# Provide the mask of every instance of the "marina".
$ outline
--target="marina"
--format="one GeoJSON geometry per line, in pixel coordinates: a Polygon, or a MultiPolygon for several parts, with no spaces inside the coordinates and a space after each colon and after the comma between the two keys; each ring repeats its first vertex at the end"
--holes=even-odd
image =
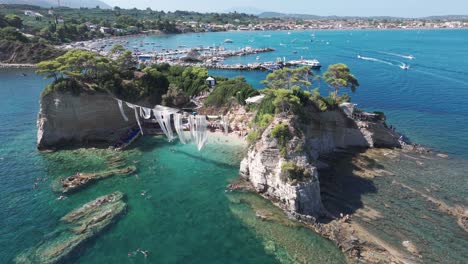
{"type": "MultiPolygon", "coordinates": [[[[133,46],[129,48],[135,58],[139,63],[147,65],[166,63],[171,65],[204,67],[210,69],[248,71],[272,71],[286,67],[297,67],[304,66],[309,67],[313,70],[319,70],[322,66],[320,62],[316,59],[305,59],[301,56],[299,60],[286,60],[286,58],[278,58],[274,61],[260,62],[261,57],[257,56],[255,62],[249,63],[226,64],[224,61],[229,58],[246,56],[258,54],[276,52],[275,48],[268,47],[264,48],[254,48],[250,46],[241,47],[236,49],[227,49],[223,46],[208,46],[188,47],[184,45],[180,45],[175,49],[169,49],[163,48],[154,42],[140,42],[140,46],[133,46]],[[145,49],[142,49],[146,46],[150,46],[153,51],[147,53],[145,49]]],[[[80,42],[60,47],[67,50],[76,48],[93,51],[105,56],[109,56],[109,50],[115,45],[129,46],[129,41],[122,39],[116,38],[114,39],[108,39],[97,41],[88,41],[80,42]]],[[[233,43],[232,39],[226,39],[223,43],[233,43]]]]}

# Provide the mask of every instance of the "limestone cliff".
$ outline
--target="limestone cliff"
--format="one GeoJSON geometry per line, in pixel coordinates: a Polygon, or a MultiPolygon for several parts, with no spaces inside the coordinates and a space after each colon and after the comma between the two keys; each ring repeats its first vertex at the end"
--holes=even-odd
{"type": "Polygon", "coordinates": [[[316,217],[322,213],[322,208],[317,168],[315,162],[320,155],[333,152],[338,149],[342,149],[354,147],[366,148],[373,147],[400,147],[398,134],[387,128],[383,120],[374,119],[363,121],[353,119],[351,115],[340,109],[325,112],[315,111],[310,114],[310,122],[305,123],[298,122],[295,116],[282,117],[276,116],[274,121],[263,132],[261,138],[249,148],[246,158],[241,162],[240,175],[252,183],[257,192],[275,201],[287,211],[291,213],[316,217]],[[292,136],[286,147],[286,153],[281,154],[279,143],[272,135],[272,128],[281,123],[287,125],[292,136]],[[301,172],[304,177],[297,179],[292,179],[285,176],[285,169],[301,172]]]}
{"type": "Polygon", "coordinates": [[[272,129],[279,123],[286,124],[293,122],[291,119],[283,119],[277,118],[263,133],[260,140],[254,145],[250,147],[246,158],[241,162],[240,175],[250,181],[258,192],[265,196],[278,202],[285,209],[290,212],[308,215],[318,215],[322,209],[317,169],[310,164],[307,156],[301,147],[304,142],[293,126],[289,125],[290,132],[293,136],[286,147],[288,151],[286,155],[281,155],[279,141],[271,136],[272,129]],[[288,164],[293,164],[294,167],[299,169],[304,176],[300,181],[289,178],[284,168],[288,164]]]}
{"type": "Polygon", "coordinates": [[[115,142],[119,136],[135,124],[135,118],[132,109],[125,107],[124,108],[130,122],[125,122],[120,113],[117,102],[108,93],[90,92],[82,92],[78,95],[68,92],[55,91],[47,94],[41,98],[40,107],[37,124],[38,128],[37,141],[37,145],[39,149],[49,149],[71,144],[82,144],[102,142],[111,143],[115,142]]]}

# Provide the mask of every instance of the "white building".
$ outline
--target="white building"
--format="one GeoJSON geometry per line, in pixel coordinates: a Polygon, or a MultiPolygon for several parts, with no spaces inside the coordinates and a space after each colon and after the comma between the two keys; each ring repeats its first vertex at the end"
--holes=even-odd
{"type": "Polygon", "coordinates": [[[24,15],[32,17],[43,17],[43,15],[37,12],[36,12],[29,10],[25,10],[24,13],[24,15]]]}

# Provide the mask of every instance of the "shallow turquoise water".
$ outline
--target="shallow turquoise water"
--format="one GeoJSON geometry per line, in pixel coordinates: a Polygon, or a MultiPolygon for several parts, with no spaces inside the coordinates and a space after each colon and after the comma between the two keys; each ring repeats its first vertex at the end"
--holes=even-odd
{"type": "MultiPolygon", "coordinates": [[[[106,168],[105,151],[63,151],[52,154],[41,154],[35,148],[36,122],[40,92],[47,82],[29,70],[0,70],[0,263],[8,263],[19,253],[40,241],[55,228],[59,218],[78,205],[112,191],[119,190],[127,194],[128,212],[119,222],[90,244],[76,261],[80,263],[175,263],[179,262],[202,263],[287,263],[291,259],[284,248],[294,248],[303,253],[301,245],[311,245],[309,257],[315,257],[329,263],[342,263],[344,258],[337,248],[309,231],[298,228],[287,229],[281,223],[264,225],[255,221],[253,209],[246,204],[231,203],[234,198],[224,192],[226,183],[237,175],[242,149],[222,147],[213,143],[201,154],[192,146],[166,143],[158,138],[144,138],[132,150],[124,152],[123,157],[127,166],[135,163],[139,170],[138,177],[116,178],[103,181],[62,201],[57,201],[50,187],[51,181],[58,176],[67,176],[78,171],[92,171],[106,168]],[[141,254],[129,258],[127,254],[139,248],[149,250],[150,255],[146,261],[141,254]],[[281,231],[304,242],[295,245],[277,235],[281,231]]],[[[468,123],[466,119],[468,92],[468,30],[439,31],[325,31],[315,32],[317,42],[310,43],[311,32],[270,32],[216,33],[153,37],[148,38],[164,46],[191,45],[221,43],[226,37],[235,40],[233,47],[249,45],[256,47],[272,46],[278,49],[275,53],[260,55],[262,60],[273,60],[277,57],[298,58],[302,53],[306,57],[317,57],[325,66],[338,62],[347,63],[362,83],[353,99],[361,108],[386,112],[390,122],[416,142],[447,152],[456,156],[448,161],[431,161],[434,166],[422,171],[413,164],[385,164],[389,169],[400,170],[398,180],[419,189],[437,184],[439,190],[433,195],[449,203],[466,205],[467,176],[465,171],[468,154],[468,123]],[[413,54],[417,58],[409,64],[413,67],[406,73],[396,66],[406,59],[383,53],[413,54]],[[392,64],[356,59],[357,54],[383,60],[392,64]]],[[[436,253],[426,254],[429,262],[451,263],[463,260],[462,249],[451,244],[467,238],[455,226],[453,218],[442,214],[430,214],[431,220],[412,222],[411,213],[432,209],[417,196],[406,202],[409,194],[396,188],[388,188],[392,179],[376,179],[374,192],[362,194],[362,201],[377,208],[381,201],[395,199],[396,208],[410,208],[398,222],[390,218],[376,222],[377,227],[393,230],[400,226],[403,234],[397,237],[415,236],[417,242],[436,253]],[[446,252],[454,258],[444,259],[441,252],[446,252]]],[[[266,73],[217,71],[227,75],[244,75],[256,87],[266,73]]],[[[256,56],[229,59],[228,63],[253,62],[256,56]]],[[[382,210],[384,214],[392,215],[396,211],[382,210]]],[[[389,236],[389,240],[400,243],[395,237],[389,236]]]]}
{"type": "MultiPolygon", "coordinates": [[[[19,71],[8,70],[0,72],[0,78],[5,85],[0,90],[2,100],[0,138],[0,178],[2,182],[0,190],[0,263],[9,263],[20,253],[42,241],[48,241],[44,238],[56,228],[60,217],[82,204],[105,194],[118,190],[127,194],[128,211],[117,223],[96,239],[86,244],[85,250],[73,258],[76,263],[277,263],[289,263],[293,257],[287,255],[283,248],[287,244],[277,243],[273,250],[266,246],[274,243],[269,233],[258,232],[244,221],[243,215],[256,215],[248,205],[233,213],[225,188],[231,178],[236,178],[240,161],[244,153],[244,145],[227,146],[214,138],[203,152],[198,152],[194,145],[171,144],[158,137],[143,138],[131,149],[119,154],[105,150],[66,150],[53,153],[40,153],[35,149],[36,119],[40,90],[47,83],[31,71],[24,70],[29,76],[21,76],[19,71]],[[138,166],[138,176],[116,177],[102,181],[61,201],[55,199],[60,195],[53,192],[51,186],[54,179],[80,172],[91,172],[105,169],[112,164],[109,160],[114,157],[122,158],[125,164],[138,166]],[[149,255],[146,260],[140,252],[131,257],[127,256],[138,249],[149,250],[149,255]]],[[[291,234],[301,237],[308,250],[307,256],[322,259],[322,263],[344,263],[343,254],[329,241],[308,230],[298,227],[289,227],[278,224],[277,228],[287,236],[291,234]]],[[[253,223],[261,221],[253,217],[253,223]]]]}

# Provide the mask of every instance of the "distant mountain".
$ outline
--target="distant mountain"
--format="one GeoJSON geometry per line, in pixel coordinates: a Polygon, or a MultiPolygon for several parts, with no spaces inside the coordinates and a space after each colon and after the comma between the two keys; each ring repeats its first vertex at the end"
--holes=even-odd
{"type": "Polygon", "coordinates": [[[0,0],[0,4],[10,4],[27,5],[31,5],[45,7],[54,7],[58,6],[58,2],[60,2],[60,6],[64,6],[74,8],[86,7],[91,8],[98,6],[103,9],[111,9],[112,7],[102,1],[98,0],[59,0],[61,1],[55,0],[0,0]]]}
{"type": "Polygon", "coordinates": [[[241,13],[243,13],[253,15],[257,15],[266,11],[253,7],[234,7],[229,9],[228,9],[223,12],[228,13],[234,12],[241,13]]]}
{"type": "Polygon", "coordinates": [[[275,12],[263,12],[257,15],[261,18],[287,18],[306,19],[314,19],[323,18],[323,17],[315,15],[303,14],[290,14],[275,12]]]}
{"type": "Polygon", "coordinates": [[[424,19],[437,20],[468,20],[468,15],[445,15],[443,16],[434,16],[424,17],[424,19]]]}
{"type": "MultiPolygon", "coordinates": [[[[344,19],[342,18],[351,19],[365,18],[374,19],[386,19],[391,20],[406,19],[403,17],[381,16],[370,16],[366,17],[360,16],[321,16],[305,14],[291,14],[275,12],[264,12],[257,15],[261,18],[280,18],[285,19],[289,18],[294,19],[344,19]]],[[[468,15],[446,15],[442,16],[434,16],[422,17],[418,19],[437,20],[468,20],[468,15]]]]}

